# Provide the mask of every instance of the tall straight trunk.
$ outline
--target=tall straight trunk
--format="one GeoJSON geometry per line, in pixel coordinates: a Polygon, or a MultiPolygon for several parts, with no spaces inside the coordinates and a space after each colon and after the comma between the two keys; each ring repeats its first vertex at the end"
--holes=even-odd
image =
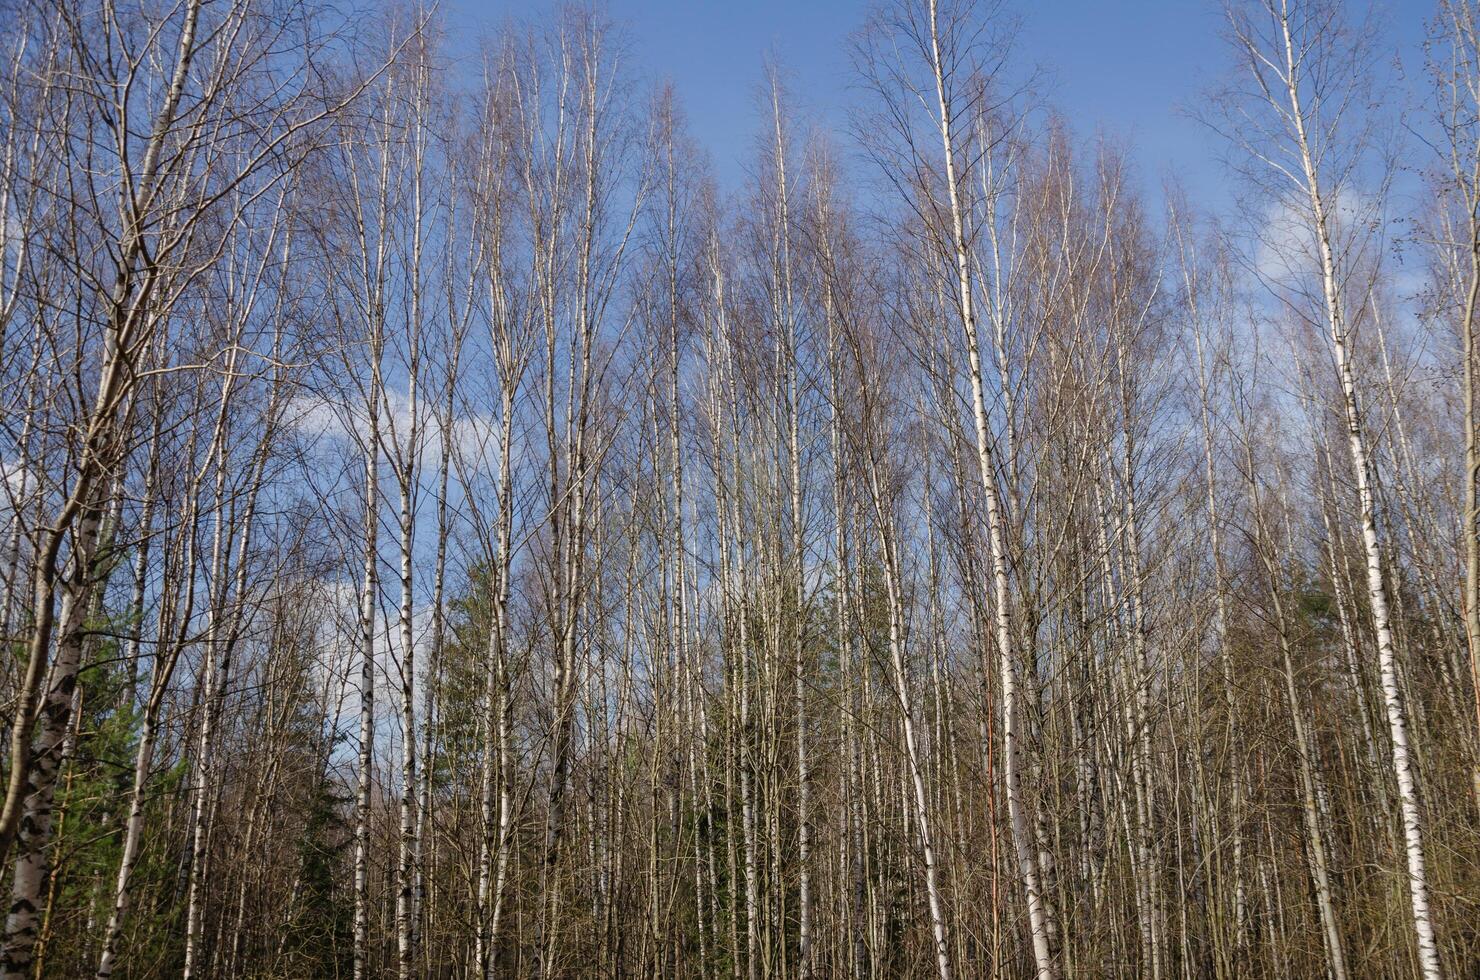
{"type": "MultiPolygon", "coordinates": [[[[540,314],[544,319],[546,367],[544,410],[548,453],[552,568],[551,629],[555,660],[551,733],[551,771],[547,791],[540,893],[538,973],[543,976],[553,972],[560,934],[562,894],[561,860],[567,831],[568,796],[580,683],[581,632],[584,619],[593,452],[593,408],[597,338],[604,302],[598,258],[602,213],[604,139],[601,106],[604,97],[599,36],[583,36],[576,40],[582,51],[579,66],[567,60],[561,67],[561,84],[575,88],[579,130],[570,135],[579,157],[579,211],[574,214],[573,241],[562,242],[558,228],[536,247],[542,255],[540,314]],[[554,280],[566,245],[573,249],[572,294],[567,317],[554,280]],[[555,375],[562,370],[566,374],[563,407],[557,404],[555,375]],[[565,363],[558,369],[560,340],[565,340],[565,363]],[[562,324],[569,322],[569,334],[562,337],[562,324]]],[[[564,179],[564,171],[554,174],[557,183],[564,179]]]]}
{"type": "MultiPolygon", "coordinates": [[[[405,466],[400,475],[400,576],[399,632],[401,649],[400,678],[400,708],[402,733],[401,784],[399,807],[396,918],[399,980],[411,980],[415,960],[415,884],[417,776],[417,740],[415,710],[415,659],[413,569],[414,525],[413,498],[414,462],[403,461],[405,466]]],[[[410,403],[413,417],[411,443],[416,444],[414,415],[417,410],[414,393],[410,403]]]]}
{"type": "Polygon", "coordinates": [[[844,791],[846,800],[845,835],[839,879],[851,883],[843,917],[845,928],[845,945],[841,955],[855,979],[869,975],[867,931],[867,865],[863,843],[863,825],[860,748],[857,719],[862,711],[855,692],[856,672],[861,668],[855,661],[849,611],[852,600],[852,573],[848,546],[842,423],[841,332],[834,287],[837,270],[831,245],[832,224],[825,195],[819,194],[817,221],[822,262],[822,298],[827,337],[828,429],[832,469],[831,494],[835,587],[833,623],[843,693],[846,770],[844,791]]]}
{"type": "Polygon", "coordinates": [[[417,927],[425,957],[423,969],[429,969],[432,955],[429,946],[430,916],[426,903],[426,888],[429,840],[432,816],[434,755],[436,744],[435,712],[445,638],[444,596],[447,561],[447,543],[451,532],[448,501],[452,432],[455,416],[454,394],[461,337],[459,332],[447,370],[445,397],[439,424],[441,438],[438,457],[436,526],[437,540],[430,605],[431,623],[427,675],[422,694],[420,799],[416,809],[413,904],[417,927]]]}
{"type": "Polygon", "coordinates": [[[755,980],[761,973],[761,935],[764,927],[761,903],[755,761],[757,752],[752,742],[752,706],[750,617],[750,584],[741,518],[742,470],[738,395],[734,377],[735,357],[727,312],[726,275],[717,237],[708,244],[708,268],[715,318],[710,353],[710,410],[715,446],[714,474],[721,592],[725,636],[730,653],[728,683],[731,699],[730,741],[735,757],[740,807],[740,861],[743,871],[743,902],[745,925],[745,976],[755,980]]]}
{"type": "MultiPolygon", "coordinates": [[[[498,423],[493,554],[488,555],[492,620],[484,664],[484,692],[476,906],[477,926],[473,949],[474,973],[484,980],[495,974],[510,866],[514,815],[509,603],[513,564],[514,499],[513,466],[514,415],[520,381],[528,360],[524,344],[532,310],[522,318],[515,315],[505,269],[504,234],[510,188],[507,167],[508,142],[494,138],[484,143],[479,173],[488,195],[486,210],[479,213],[485,228],[477,288],[488,290],[489,342],[498,394],[498,423]]],[[[507,93],[496,84],[487,94],[491,112],[502,112],[507,93]]],[[[448,377],[448,426],[443,445],[451,453],[450,430],[454,392],[453,377],[448,377]]]]}
{"type": "Polygon", "coordinates": [[[504,674],[496,637],[491,639],[488,660],[484,667],[485,679],[480,803],[480,843],[476,899],[478,918],[474,957],[479,977],[485,980],[492,975],[495,940],[493,925],[493,894],[495,861],[504,850],[502,807],[495,796],[503,781],[499,740],[504,674]]]}
{"type": "Polygon", "coordinates": [[[363,570],[360,588],[358,622],[358,651],[360,660],[357,777],[354,830],[353,887],[354,901],[353,980],[366,980],[370,975],[369,885],[370,829],[373,774],[374,722],[375,622],[379,585],[377,535],[379,520],[379,417],[380,385],[379,344],[375,342],[369,405],[369,428],[364,448],[364,481],[363,570]]]}
{"type": "Polygon", "coordinates": [[[401,779],[396,890],[397,973],[399,980],[412,980],[418,947],[416,894],[419,844],[416,707],[416,653],[413,627],[414,607],[413,573],[416,499],[421,473],[422,427],[419,387],[421,370],[425,285],[423,265],[426,178],[430,73],[427,49],[414,53],[411,118],[407,127],[410,194],[408,219],[411,225],[407,317],[405,328],[407,389],[406,430],[401,432],[394,416],[388,419],[395,442],[397,479],[399,496],[400,594],[399,620],[400,648],[401,779]]]}
{"type": "MultiPolygon", "coordinates": [[[[488,840],[491,831],[484,829],[482,902],[480,920],[485,923],[486,939],[480,936],[479,967],[485,977],[491,975],[502,923],[506,886],[509,877],[514,811],[510,673],[508,649],[508,603],[511,560],[509,556],[512,523],[509,467],[506,448],[501,450],[500,469],[499,555],[495,583],[494,657],[489,669],[491,714],[487,722],[493,729],[485,743],[485,826],[491,824],[493,785],[497,787],[497,830],[493,841],[488,840]]],[[[504,424],[505,447],[511,430],[511,421],[504,424]]],[[[513,398],[504,396],[505,412],[509,411],[513,398]]]]}
{"type": "Polygon", "coordinates": [[[399,204],[392,196],[393,148],[401,141],[396,78],[387,73],[369,161],[365,165],[352,155],[348,160],[354,209],[351,215],[358,241],[356,278],[351,285],[350,317],[358,317],[364,332],[343,338],[347,346],[359,340],[365,347],[368,376],[361,381],[357,366],[345,361],[359,385],[357,407],[365,410],[365,430],[356,434],[363,457],[362,567],[358,601],[357,642],[360,665],[354,822],[352,980],[368,980],[375,968],[371,961],[369,865],[374,768],[377,612],[381,596],[379,538],[381,501],[380,462],[385,434],[394,435],[394,415],[384,420],[381,412],[389,408],[384,374],[390,289],[388,269],[393,246],[384,224],[399,204]],[[362,165],[373,180],[373,195],[361,195],[362,165]]]}
{"type": "Polygon", "coordinates": [[[1410,902],[1420,967],[1425,980],[1439,980],[1441,971],[1430,907],[1424,840],[1424,823],[1412,764],[1405,696],[1400,683],[1396,646],[1390,619],[1389,591],[1383,567],[1373,488],[1375,465],[1369,454],[1351,351],[1331,233],[1330,216],[1306,129],[1307,112],[1299,85],[1301,64],[1295,50],[1288,13],[1279,17],[1290,118],[1301,163],[1319,257],[1323,299],[1342,399],[1366,561],[1368,598],[1376,637],[1382,691],[1391,737],[1392,762],[1398,786],[1406,853],[1410,902]]]}
{"type": "Polygon", "coordinates": [[[773,74],[769,83],[776,202],[775,237],[780,253],[773,256],[779,273],[772,284],[785,363],[786,435],[790,516],[792,630],[791,642],[797,774],[798,904],[797,967],[799,980],[809,980],[812,970],[813,923],[811,783],[806,689],[805,638],[806,633],[803,522],[803,497],[799,427],[799,339],[794,306],[787,149],[783,120],[780,80],[773,74]]]}
{"type": "Polygon", "coordinates": [[[1120,479],[1123,502],[1124,561],[1129,575],[1129,628],[1133,660],[1131,677],[1134,733],[1132,752],[1136,802],[1136,844],[1144,907],[1144,923],[1151,977],[1160,980],[1164,969],[1164,914],[1161,906],[1159,857],[1153,844],[1153,823],[1156,806],[1152,768],[1150,689],[1152,681],[1148,636],[1149,628],[1145,622],[1144,591],[1138,510],[1136,441],[1132,413],[1136,407],[1128,373],[1131,369],[1126,340],[1122,336],[1115,345],[1119,379],[1122,454],[1120,479]]]}
{"type": "Polygon", "coordinates": [[[956,302],[967,351],[979,474],[985,496],[995,610],[995,626],[1002,701],[1003,770],[1011,836],[1028,915],[1030,936],[1038,980],[1054,980],[1057,973],[1049,943],[1049,919],[1040,885],[1040,874],[1022,788],[1018,677],[1014,648],[1006,518],[996,471],[983,388],[980,327],[975,313],[970,251],[958,183],[954,129],[955,107],[950,105],[938,23],[937,0],[929,0],[931,59],[937,97],[938,127],[943,146],[944,178],[950,203],[950,246],[956,268],[956,302]]]}
{"type": "Polygon", "coordinates": [[[486,677],[482,787],[482,836],[479,878],[479,927],[476,957],[480,976],[491,976],[503,910],[503,897],[508,874],[513,801],[511,784],[509,663],[508,658],[508,608],[512,562],[513,494],[511,464],[515,395],[512,378],[504,373],[500,398],[501,430],[498,466],[496,554],[493,571],[493,620],[486,677]]]}

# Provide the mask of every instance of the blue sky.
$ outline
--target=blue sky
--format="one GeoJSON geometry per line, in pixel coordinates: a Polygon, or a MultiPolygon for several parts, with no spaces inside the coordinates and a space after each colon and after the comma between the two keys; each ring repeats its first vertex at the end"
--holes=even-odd
{"type": "MultiPolygon", "coordinates": [[[[1177,175],[1192,194],[1214,208],[1231,202],[1220,165],[1220,140],[1180,110],[1198,100],[1230,68],[1229,52],[1221,36],[1222,0],[1009,0],[1007,8],[1020,18],[1021,28],[1015,59],[1019,67],[1042,69],[1041,92],[1082,138],[1102,134],[1129,148],[1143,185],[1154,194],[1166,176],[1177,175]]],[[[673,79],[695,137],[710,152],[721,186],[732,191],[743,179],[760,122],[757,98],[764,58],[772,53],[786,70],[795,100],[812,119],[843,133],[848,104],[860,95],[853,91],[847,39],[864,21],[869,5],[861,0],[609,0],[605,9],[629,34],[631,69],[644,80],[673,79]]],[[[1375,11],[1387,46],[1407,64],[1411,80],[1419,80],[1424,21],[1434,10],[1431,0],[1388,0],[1375,11]]],[[[528,17],[556,9],[559,0],[444,0],[454,33],[497,25],[507,16],[528,17]]],[[[1349,0],[1355,12],[1365,8],[1360,0],[1349,0]]]]}

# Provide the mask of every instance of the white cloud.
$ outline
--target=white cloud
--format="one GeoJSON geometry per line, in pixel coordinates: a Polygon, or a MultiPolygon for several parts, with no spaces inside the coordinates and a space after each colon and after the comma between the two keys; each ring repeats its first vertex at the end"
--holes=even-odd
{"type": "MultiPolygon", "coordinates": [[[[339,452],[355,437],[361,442],[368,439],[370,428],[368,411],[363,403],[333,399],[317,394],[295,396],[287,408],[286,421],[291,428],[312,439],[328,441],[339,452]]],[[[454,454],[464,462],[472,464],[491,456],[501,434],[497,418],[488,412],[462,415],[453,421],[450,440],[454,454]]],[[[417,407],[416,420],[420,430],[418,434],[418,455],[423,468],[433,468],[439,465],[443,441],[442,421],[423,400],[417,407]]],[[[413,417],[411,401],[405,391],[391,389],[386,392],[385,407],[390,411],[381,417],[382,437],[389,444],[393,436],[402,441],[408,437],[413,417]]]]}
{"type": "MultiPolygon", "coordinates": [[[[1271,202],[1258,229],[1254,255],[1255,272],[1265,281],[1277,285],[1292,285],[1291,280],[1318,270],[1317,242],[1312,226],[1308,201],[1292,192],[1291,196],[1271,202]]],[[[1328,208],[1334,227],[1330,230],[1334,237],[1344,235],[1346,229],[1374,220],[1376,202],[1354,189],[1342,188],[1328,208]]]]}

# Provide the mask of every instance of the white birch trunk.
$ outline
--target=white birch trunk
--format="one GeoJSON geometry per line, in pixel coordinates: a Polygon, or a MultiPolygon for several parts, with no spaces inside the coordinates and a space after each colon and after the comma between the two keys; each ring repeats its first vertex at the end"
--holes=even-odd
{"type": "Polygon", "coordinates": [[[1319,252],[1323,296],[1342,397],[1366,559],[1368,595],[1376,635],[1382,691],[1391,735],[1392,760],[1399,791],[1407,863],[1410,899],[1420,967],[1425,980],[1438,980],[1441,974],[1435,934],[1430,913],[1423,824],[1416,781],[1411,764],[1406,705],[1399,681],[1396,646],[1390,622],[1388,589],[1382,564],[1373,493],[1374,465],[1368,453],[1330,229],[1330,219],[1306,130],[1306,115],[1299,84],[1299,62],[1295,54],[1288,15],[1280,17],[1290,114],[1309,200],[1314,234],[1319,252]]]}
{"type": "Polygon", "coordinates": [[[78,522],[74,556],[64,590],[56,657],[35,727],[35,739],[29,746],[32,762],[27,775],[25,805],[19,824],[18,846],[12,877],[11,901],[6,919],[4,947],[0,952],[0,977],[10,980],[29,978],[40,925],[39,903],[48,874],[48,843],[50,839],[55,787],[60,764],[62,747],[67,735],[84,644],[86,612],[90,605],[93,554],[98,541],[102,510],[94,506],[84,510],[78,522]]]}
{"type": "Polygon", "coordinates": [[[979,473],[985,497],[991,558],[1002,703],[1003,766],[1011,836],[1028,914],[1030,935],[1038,980],[1055,980],[1056,971],[1050,946],[1048,916],[1040,886],[1038,862],[1033,849],[1028,813],[1022,797],[1017,668],[1015,664],[1005,518],[994,462],[983,389],[980,332],[973,305],[973,289],[964,214],[959,196],[952,107],[949,103],[937,21],[937,0],[929,0],[931,35],[931,65],[935,78],[946,185],[950,202],[951,244],[957,273],[956,296],[968,356],[979,473]]]}

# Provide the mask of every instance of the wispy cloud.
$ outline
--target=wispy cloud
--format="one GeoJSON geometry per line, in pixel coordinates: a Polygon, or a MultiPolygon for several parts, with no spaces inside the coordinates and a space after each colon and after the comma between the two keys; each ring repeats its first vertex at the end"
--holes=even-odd
{"type": "MultiPolygon", "coordinates": [[[[285,411],[288,426],[311,440],[325,442],[336,451],[342,451],[349,442],[365,443],[370,435],[369,413],[363,402],[332,398],[318,393],[296,396],[285,411]]],[[[497,418],[490,413],[469,413],[456,418],[451,422],[450,443],[454,456],[472,464],[487,456],[500,437],[497,418]]],[[[416,406],[415,421],[418,428],[417,457],[424,467],[439,465],[443,443],[443,419],[423,402],[416,406]]],[[[410,399],[404,391],[390,389],[385,394],[385,410],[381,418],[382,440],[407,439],[412,428],[413,414],[410,399]]]]}

